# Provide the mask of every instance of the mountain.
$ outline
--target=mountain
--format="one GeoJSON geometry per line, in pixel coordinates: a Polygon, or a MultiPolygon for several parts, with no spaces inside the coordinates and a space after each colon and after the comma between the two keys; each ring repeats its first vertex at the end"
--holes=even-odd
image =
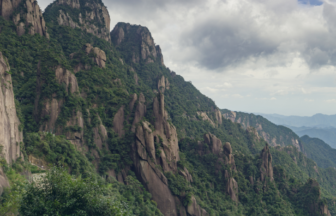
{"type": "Polygon", "coordinates": [[[331,147],[336,148],[336,144],[335,140],[336,136],[336,115],[329,115],[317,114],[313,116],[309,117],[291,116],[286,116],[275,114],[259,114],[275,124],[285,126],[289,128],[294,131],[297,135],[302,136],[307,135],[311,137],[319,138],[331,146],[331,147]]]}
{"type": "Polygon", "coordinates": [[[211,99],[203,95],[189,82],[165,65],[163,52],[146,27],[119,22],[110,33],[110,17],[106,8],[101,0],[55,0],[41,16],[36,0],[0,0],[0,63],[1,84],[0,105],[0,126],[2,147],[0,177],[1,192],[0,213],[19,215],[65,214],[110,215],[163,215],[167,216],[236,215],[336,215],[336,191],[334,187],[335,169],[318,167],[316,163],[305,156],[305,147],[297,135],[288,128],[274,125],[262,117],[219,109],[211,99]],[[61,172],[55,171],[55,167],[64,168],[61,172]],[[19,13],[21,22],[15,21],[19,13]],[[25,31],[19,31],[21,23],[25,31]],[[35,5],[32,12],[29,5],[35,5]],[[24,19],[31,16],[34,20],[24,19]]]}
{"type": "Polygon", "coordinates": [[[258,114],[260,115],[277,125],[284,125],[292,127],[317,127],[321,128],[328,127],[336,127],[336,115],[332,115],[316,114],[310,117],[296,116],[286,116],[275,114],[258,114]]]}
{"type": "Polygon", "coordinates": [[[307,135],[311,137],[318,138],[322,140],[333,148],[335,149],[336,147],[336,128],[332,127],[319,128],[317,127],[309,128],[311,127],[293,127],[287,126],[291,129],[298,135],[300,136],[304,136],[307,135]]]}
{"type": "Polygon", "coordinates": [[[336,150],[331,147],[327,144],[321,140],[317,138],[310,138],[310,137],[306,135],[300,138],[304,143],[305,149],[305,151],[308,157],[314,160],[319,165],[317,166],[327,168],[330,167],[336,167],[336,150]]]}

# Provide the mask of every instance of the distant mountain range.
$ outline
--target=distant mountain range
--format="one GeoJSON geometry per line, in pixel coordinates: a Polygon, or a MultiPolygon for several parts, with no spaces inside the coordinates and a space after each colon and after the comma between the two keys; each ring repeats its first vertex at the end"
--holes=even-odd
{"type": "Polygon", "coordinates": [[[333,148],[336,148],[336,115],[332,115],[316,114],[310,117],[292,116],[286,116],[275,114],[265,114],[257,113],[277,125],[282,125],[287,127],[293,130],[297,135],[302,136],[307,135],[310,137],[318,138],[322,140],[333,148]]]}

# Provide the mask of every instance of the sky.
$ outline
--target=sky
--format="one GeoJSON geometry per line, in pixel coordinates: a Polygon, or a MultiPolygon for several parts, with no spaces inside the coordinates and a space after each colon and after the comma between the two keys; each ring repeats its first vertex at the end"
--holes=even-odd
{"type": "MultiPolygon", "coordinates": [[[[189,81],[204,94],[213,99],[219,108],[226,108],[231,110],[258,113],[274,113],[286,115],[310,116],[317,113],[330,114],[336,114],[336,0],[196,0],[103,0],[109,11],[111,19],[111,31],[118,22],[125,22],[145,26],[150,30],[156,44],[160,45],[163,53],[166,66],[189,81]]],[[[38,0],[39,6],[43,9],[53,1],[49,0],[38,0]]]]}

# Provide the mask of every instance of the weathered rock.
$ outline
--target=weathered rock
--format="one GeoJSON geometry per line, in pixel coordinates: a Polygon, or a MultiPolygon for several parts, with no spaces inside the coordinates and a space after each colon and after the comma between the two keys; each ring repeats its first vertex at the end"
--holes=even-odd
{"type": "MultiPolygon", "coordinates": [[[[68,26],[72,28],[79,28],[98,37],[107,41],[110,41],[110,17],[107,9],[102,3],[92,2],[86,2],[85,5],[80,5],[79,0],[58,0],[51,6],[55,7],[59,5],[65,6],[69,6],[73,10],[79,10],[79,14],[78,17],[72,17],[68,13],[64,13],[62,9],[59,10],[59,14],[57,19],[58,25],[68,26]],[[82,12],[84,11],[86,12],[83,15],[82,12]],[[73,20],[79,20],[77,22],[73,20]]],[[[48,11],[45,12],[48,13],[48,11]]]]}
{"type": "Polygon", "coordinates": [[[260,169],[261,175],[261,181],[265,181],[266,180],[266,176],[270,181],[274,181],[273,175],[272,158],[268,144],[267,144],[262,151],[260,155],[260,157],[262,161],[260,169]]]}
{"type": "Polygon", "coordinates": [[[25,27],[29,27],[28,31],[30,35],[39,34],[48,38],[49,38],[49,34],[47,33],[47,29],[45,23],[42,12],[36,0],[0,0],[0,15],[4,17],[4,18],[8,20],[12,19],[17,27],[17,33],[20,37],[25,31],[25,27]],[[22,4],[24,9],[20,11],[15,16],[12,17],[13,12],[22,4]]]}
{"type": "Polygon", "coordinates": [[[208,116],[206,112],[197,112],[197,115],[200,116],[203,121],[208,121],[214,128],[216,125],[208,116]]]}
{"type": "Polygon", "coordinates": [[[217,155],[218,156],[222,154],[223,152],[223,146],[221,140],[219,139],[214,135],[210,133],[206,133],[208,134],[204,134],[204,140],[209,146],[213,154],[217,155]]]}
{"type": "Polygon", "coordinates": [[[163,76],[162,75],[161,79],[158,80],[158,88],[159,92],[164,93],[165,89],[166,89],[165,84],[165,77],[163,76]]]}
{"type": "Polygon", "coordinates": [[[131,95],[131,101],[129,105],[129,109],[131,113],[132,112],[134,107],[135,103],[137,100],[138,99],[137,94],[133,93],[135,94],[131,95]]]}
{"type": "MultiPolygon", "coordinates": [[[[107,138],[108,140],[108,135],[107,131],[105,127],[102,123],[100,117],[98,116],[100,123],[97,127],[93,128],[94,136],[94,141],[96,145],[99,149],[103,149],[103,144],[106,144],[107,138]]],[[[107,149],[107,146],[104,147],[107,149]]]]}
{"type": "Polygon", "coordinates": [[[236,112],[231,111],[231,112],[223,114],[223,116],[222,114],[223,118],[231,120],[233,123],[235,122],[237,114],[236,113],[236,112]]]}
{"type": "MultiPolygon", "coordinates": [[[[155,121],[154,124],[155,128],[154,135],[160,136],[162,140],[163,149],[165,153],[166,158],[170,162],[169,166],[171,170],[176,171],[177,169],[177,161],[179,161],[179,151],[177,134],[175,126],[168,122],[168,114],[164,108],[164,96],[163,94],[159,94],[158,96],[154,98],[153,105],[153,112],[155,117],[155,121]]],[[[164,171],[168,171],[170,170],[166,170],[164,171]]]]}
{"type": "Polygon", "coordinates": [[[234,170],[236,170],[236,168],[233,153],[232,155],[232,150],[231,146],[229,142],[226,142],[224,145],[224,150],[225,164],[227,164],[231,165],[231,169],[234,170]]]}
{"type": "Polygon", "coordinates": [[[141,93],[140,92],[138,103],[136,108],[134,120],[132,124],[132,131],[135,132],[135,128],[137,123],[141,121],[140,120],[145,116],[146,111],[145,98],[143,94],[141,93]]]}
{"type": "Polygon", "coordinates": [[[226,189],[226,193],[230,196],[233,201],[238,202],[238,185],[234,178],[232,177],[231,177],[227,180],[226,189]]]}
{"type": "Polygon", "coordinates": [[[218,109],[215,110],[215,115],[217,123],[217,124],[221,125],[222,123],[222,115],[220,110],[218,109]]]}
{"type": "MultiPolygon", "coordinates": [[[[88,43],[84,45],[82,49],[84,50],[87,55],[92,54],[95,56],[91,58],[100,68],[105,68],[106,62],[106,55],[104,51],[97,47],[94,47],[90,44],[88,43]]],[[[86,70],[91,69],[91,66],[86,64],[79,63],[79,64],[75,66],[74,71],[76,73],[81,70],[85,69],[86,70]]],[[[77,57],[78,53],[73,53],[71,54],[70,55],[71,60],[72,59],[77,57]]]]}
{"type": "Polygon", "coordinates": [[[56,78],[59,83],[61,84],[65,84],[66,90],[69,94],[69,92],[73,94],[73,93],[78,92],[78,84],[76,76],[68,70],[65,69],[60,66],[58,66],[55,71],[56,78]]]}
{"type": "Polygon", "coordinates": [[[191,199],[191,203],[187,208],[187,213],[192,216],[207,216],[208,214],[207,212],[198,205],[196,200],[194,196],[192,196],[191,199]]]}
{"type": "Polygon", "coordinates": [[[122,137],[124,134],[124,106],[122,106],[115,115],[113,121],[113,127],[114,131],[118,134],[119,137],[122,137]]]}
{"type": "Polygon", "coordinates": [[[0,51],[0,145],[2,146],[2,150],[1,154],[9,164],[12,164],[15,160],[21,156],[20,143],[23,142],[23,135],[19,128],[20,124],[21,124],[17,116],[13,89],[11,76],[8,72],[10,71],[10,67],[6,58],[5,58],[0,51]]]}
{"type": "Polygon", "coordinates": [[[179,170],[179,174],[183,176],[188,182],[193,182],[193,179],[191,175],[187,169],[185,167],[184,170],[179,170]]]}
{"type": "Polygon", "coordinates": [[[116,46],[121,46],[125,43],[129,42],[134,44],[133,50],[129,52],[129,59],[132,59],[132,63],[138,63],[141,61],[146,63],[150,63],[157,62],[163,66],[164,66],[164,62],[162,52],[159,46],[156,46],[149,30],[145,27],[135,25],[131,25],[127,23],[118,23],[112,31],[111,34],[111,39],[112,43],[116,46]]]}

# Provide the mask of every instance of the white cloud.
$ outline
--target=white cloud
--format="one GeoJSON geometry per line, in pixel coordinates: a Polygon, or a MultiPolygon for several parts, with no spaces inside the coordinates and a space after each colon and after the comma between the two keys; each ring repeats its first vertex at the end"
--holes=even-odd
{"type": "Polygon", "coordinates": [[[103,0],[108,7],[111,18],[111,29],[118,22],[128,22],[132,24],[139,24],[148,27],[157,44],[161,45],[166,65],[191,82],[205,94],[213,99],[219,107],[252,112],[277,113],[288,115],[311,115],[317,113],[335,114],[336,107],[331,98],[335,98],[336,86],[336,10],[335,1],[326,1],[322,6],[311,6],[298,4],[298,0],[167,0],[103,0]],[[327,101],[331,101],[328,106],[322,105],[327,101]],[[301,101],[312,102],[309,106],[301,101]],[[309,100],[302,99],[309,95],[309,100]]]}

